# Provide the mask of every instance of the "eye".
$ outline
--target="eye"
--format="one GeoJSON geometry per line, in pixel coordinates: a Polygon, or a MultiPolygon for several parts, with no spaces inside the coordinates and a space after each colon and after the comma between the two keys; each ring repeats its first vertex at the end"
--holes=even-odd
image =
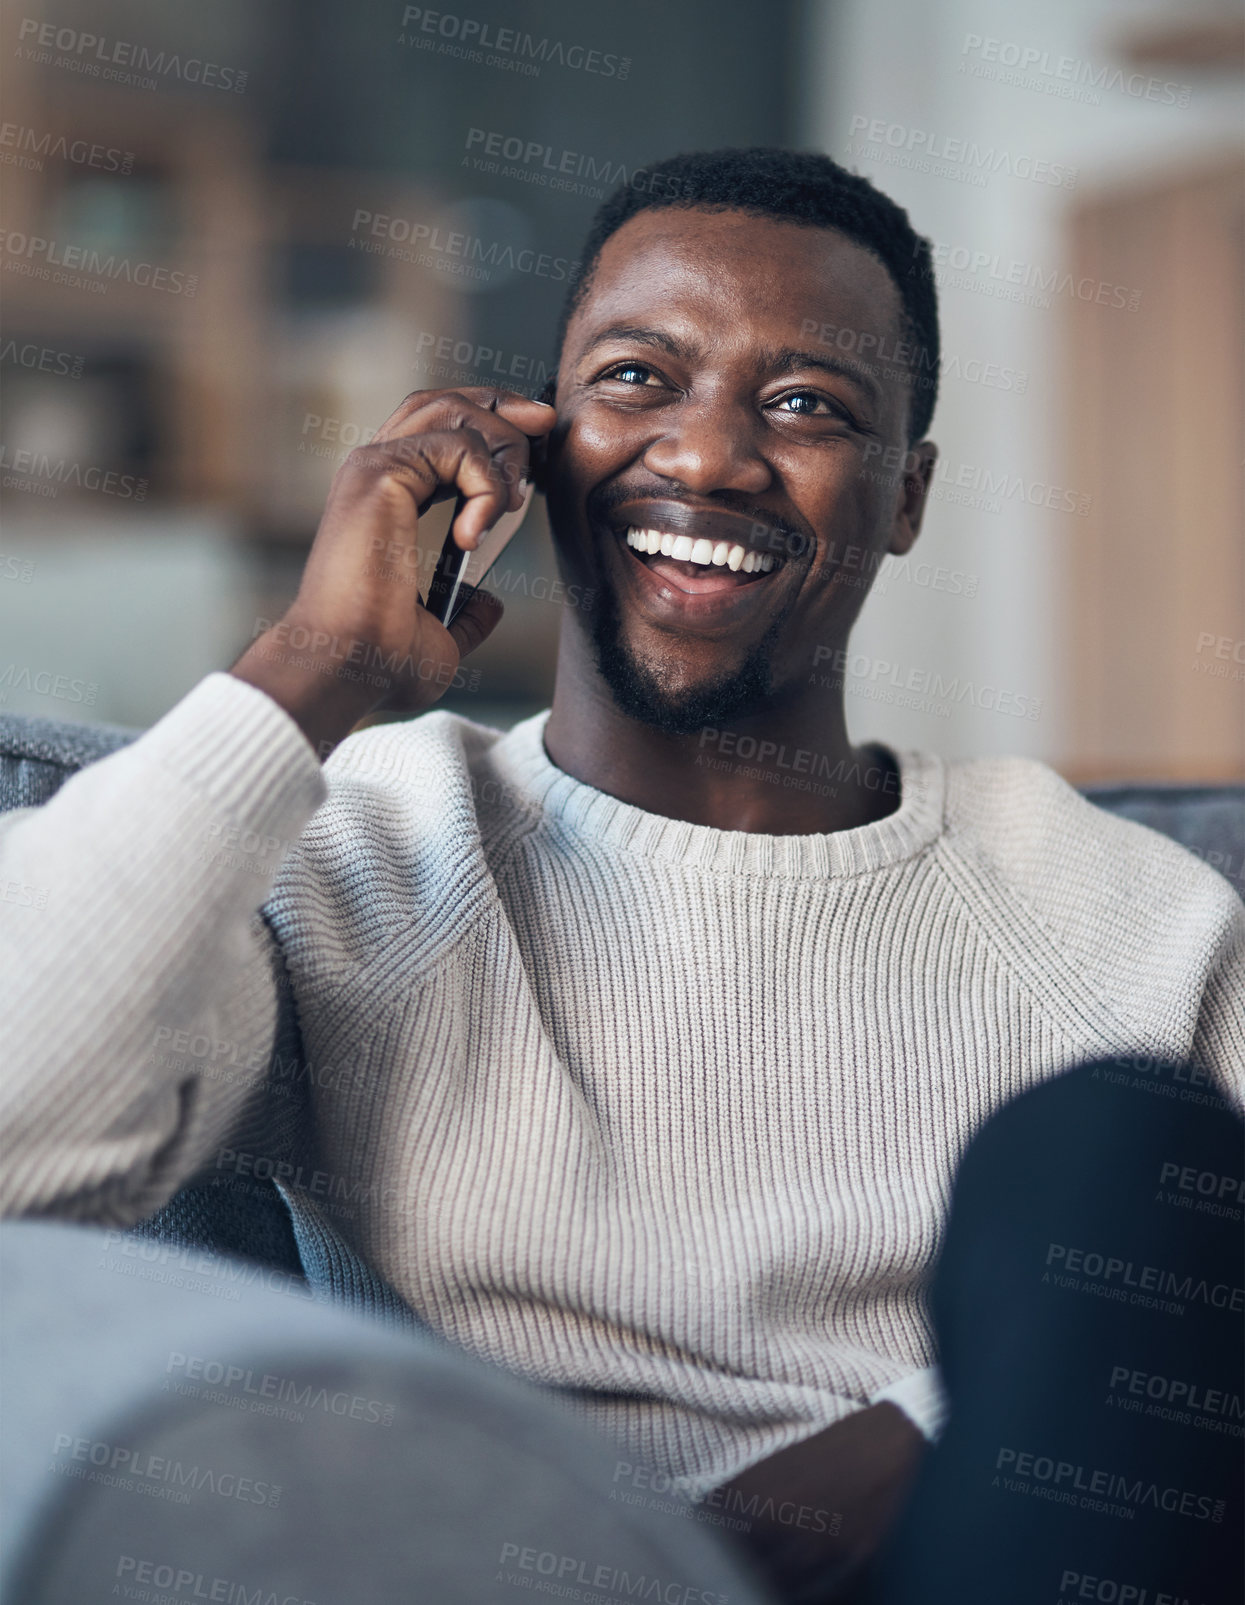
{"type": "Polygon", "coordinates": [[[785,409],[789,406],[792,414],[799,416],[830,416],[848,420],[848,415],[845,409],[822,394],[811,390],[803,390],[789,393],[781,398],[774,404],[775,410],[785,409]]]}
{"type": "Polygon", "coordinates": [[[654,376],[652,369],[635,362],[624,362],[609,369],[600,376],[603,379],[616,379],[627,384],[643,386],[654,376]]]}

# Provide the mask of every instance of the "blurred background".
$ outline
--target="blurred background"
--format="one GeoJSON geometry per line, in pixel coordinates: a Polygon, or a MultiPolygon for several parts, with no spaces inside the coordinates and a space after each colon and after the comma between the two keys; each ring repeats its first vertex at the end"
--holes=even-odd
{"type": "MultiPolygon", "coordinates": [[[[1076,783],[1131,779],[1227,780],[1245,776],[1245,549],[1241,537],[1243,165],[1240,142],[1244,29],[1238,5],[1062,0],[462,0],[459,10],[343,0],[15,0],[0,26],[0,384],[0,711],[146,727],[209,670],[226,666],[289,603],[335,467],[412,389],[498,381],[536,396],[547,378],[556,315],[592,212],[610,188],[676,150],[764,143],[822,150],[878,183],[935,243],[943,326],[938,478],[913,560],[884,569],[854,636],[848,703],[852,735],[961,755],[1012,752],[1045,758],[1076,783]],[[930,692],[901,708],[891,687],[915,673],[930,692]]],[[[502,727],[549,703],[560,611],[552,551],[539,502],[500,566],[507,619],[475,658],[479,682],[443,704],[502,727]]]]}

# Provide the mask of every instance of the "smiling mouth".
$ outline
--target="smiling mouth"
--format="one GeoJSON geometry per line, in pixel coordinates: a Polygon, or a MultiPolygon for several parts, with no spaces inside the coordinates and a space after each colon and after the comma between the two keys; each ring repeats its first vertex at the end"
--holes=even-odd
{"type": "Polygon", "coordinates": [[[730,591],[760,582],[783,566],[784,558],[771,552],[761,552],[729,540],[658,529],[639,523],[622,526],[616,532],[635,558],[656,577],[690,596],[730,591]]]}
{"type": "Polygon", "coordinates": [[[779,565],[780,560],[772,554],[753,551],[738,543],[667,532],[629,525],[625,531],[626,544],[643,559],[649,560],[646,565],[660,573],[671,570],[683,577],[696,577],[706,570],[726,568],[732,576],[739,574],[748,577],[770,572],[779,565]]]}

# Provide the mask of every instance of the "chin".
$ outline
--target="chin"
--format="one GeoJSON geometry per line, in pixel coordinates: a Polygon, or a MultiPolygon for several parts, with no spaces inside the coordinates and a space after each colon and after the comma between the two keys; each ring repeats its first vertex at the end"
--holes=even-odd
{"type": "Polygon", "coordinates": [[[621,713],[671,736],[693,735],[707,727],[723,727],[764,709],[773,699],[773,679],[768,641],[763,641],[745,660],[707,678],[687,681],[672,677],[669,664],[640,657],[624,642],[612,620],[601,616],[595,620],[594,645],[597,667],[621,713]]]}

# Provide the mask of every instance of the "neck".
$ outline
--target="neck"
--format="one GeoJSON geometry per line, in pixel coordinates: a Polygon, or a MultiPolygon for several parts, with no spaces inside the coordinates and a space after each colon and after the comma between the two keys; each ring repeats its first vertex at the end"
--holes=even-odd
{"type": "Polygon", "coordinates": [[[590,647],[580,632],[563,628],[552,708],[544,733],[545,748],[553,764],[576,779],[622,801],[652,813],[718,829],[785,835],[824,833],[857,828],[892,814],[900,803],[898,774],[885,751],[875,746],[853,748],[847,736],[842,692],[810,687],[781,703],[719,727],[673,736],[622,713],[598,671],[590,647]]]}

